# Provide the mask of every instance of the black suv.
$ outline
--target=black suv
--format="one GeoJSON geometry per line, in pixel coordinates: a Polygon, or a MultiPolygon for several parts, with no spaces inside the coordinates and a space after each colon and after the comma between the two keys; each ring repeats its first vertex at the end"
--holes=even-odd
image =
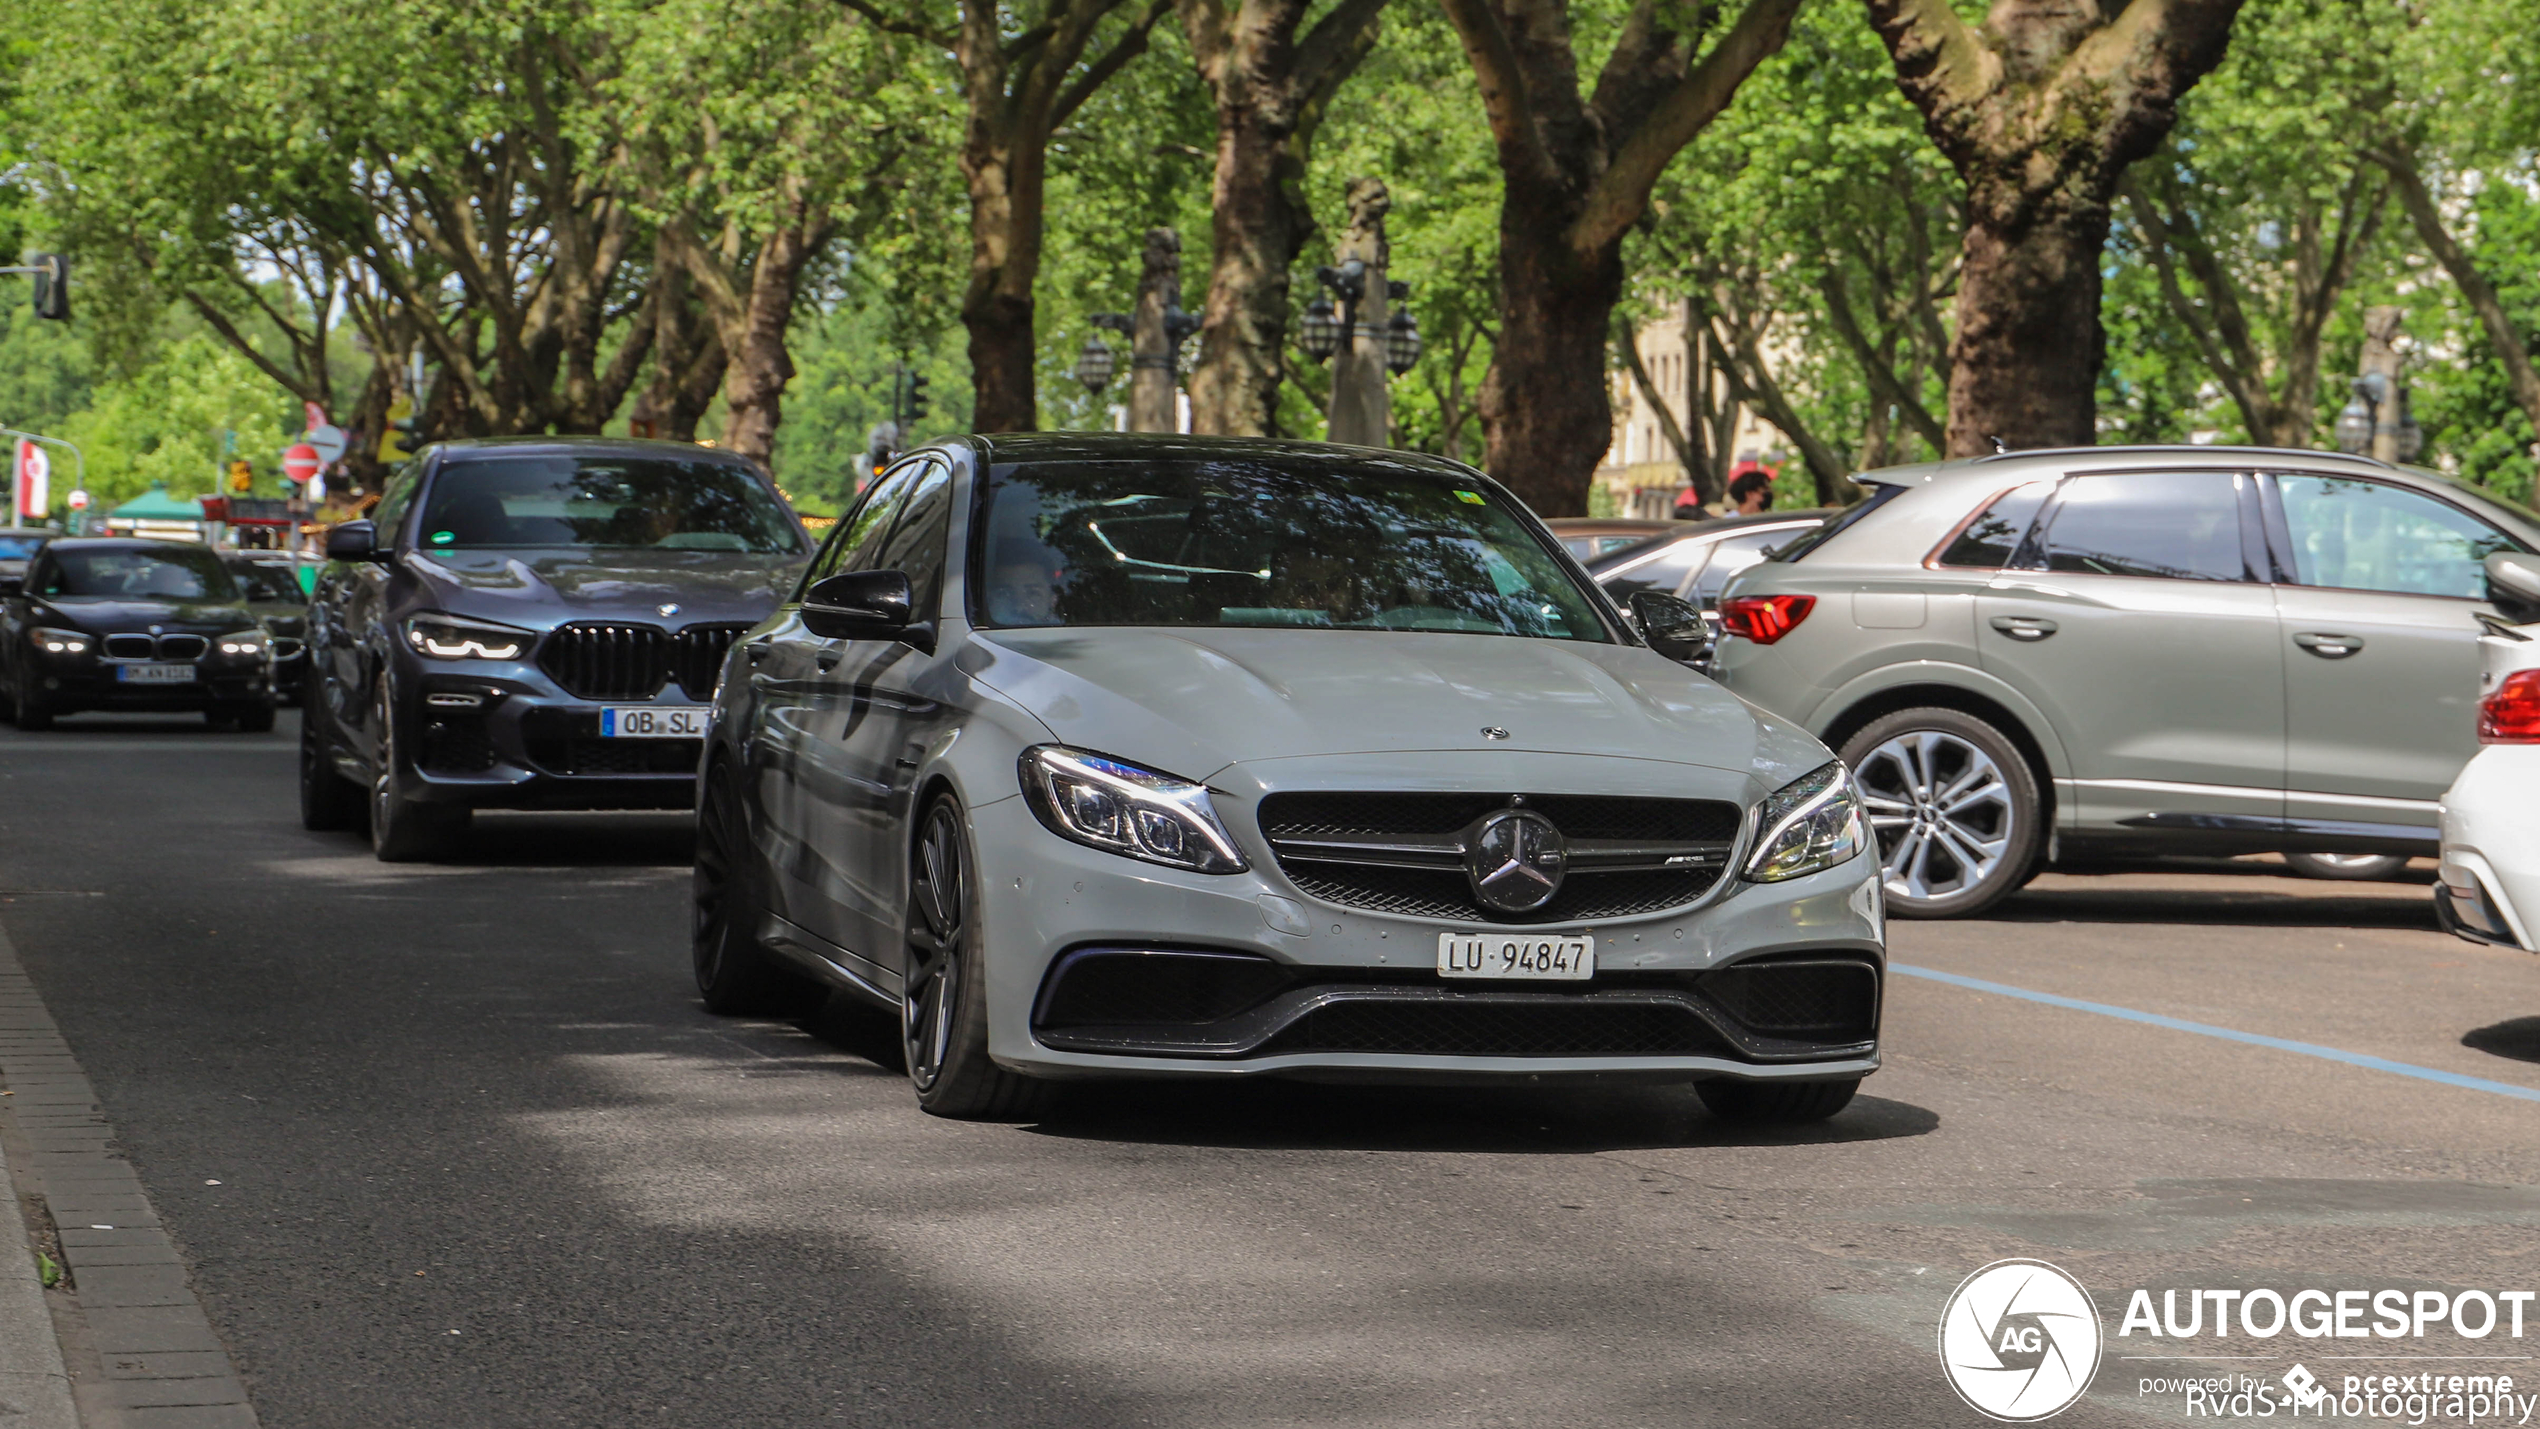
{"type": "Polygon", "coordinates": [[[801,526],[766,476],[746,459],[686,444],[589,438],[532,438],[453,442],[429,447],[392,474],[371,519],[334,527],[310,611],[300,775],[303,824],[312,829],[350,827],[367,807],[372,846],[383,861],[429,857],[463,829],[472,808],[667,809],[690,807],[707,710],[727,647],[790,594],[811,551],[801,526]]]}

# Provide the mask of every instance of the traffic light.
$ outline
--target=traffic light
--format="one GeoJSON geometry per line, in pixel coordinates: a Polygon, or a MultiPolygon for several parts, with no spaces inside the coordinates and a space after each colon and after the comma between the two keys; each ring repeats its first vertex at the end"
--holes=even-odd
{"type": "Polygon", "coordinates": [[[229,489],[236,493],[244,494],[251,491],[253,482],[251,465],[245,460],[233,460],[228,464],[227,471],[229,489]]]}
{"type": "Polygon", "coordinates": [[[909,418],[912,426],[927,415],[929,410],[929,401],[927,393],[928,377],[921,373],[911,373],[909,377],[909,418]]]}
{"type": "Polygon", "coordinates": [[[38,318],[67,321],[70,316],[68,289],[68,260],[66,256],[55,254],[36,254],[33,259],[33,307],[38,318]]]}

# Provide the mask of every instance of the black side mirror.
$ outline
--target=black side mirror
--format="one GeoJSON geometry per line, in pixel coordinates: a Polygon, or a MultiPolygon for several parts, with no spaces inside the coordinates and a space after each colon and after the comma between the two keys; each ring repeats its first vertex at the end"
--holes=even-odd
{"type": "Polygon", "coordinates": [[[2489,556],[2484,560],[2486,597],[2506,622],[2516,626],[2540,623],[2540,557],[2517,552],[2500,552],[2489,556]]]}
{"type": "Polygon", "coordinates": [[[1645,640],[1654,651],[1669,659],[1690,664],[1707,656],[1713,643],[1710,628],[1699,607],[1672,594],[1655,590],[1638,590],[1629,595],[1629,609],[1645,640]]]}
{"type": "Polygon", "coordinates": [[[362,562],[381,559],[384,554],[377,549],[375,523],[367,519],[341,523],[329,529],[325,541],[325,556],[330,561],[362,562]]]}
{"type": "Polygon", "coordinates": [[[849,572],[828,577],[809,587],[800,606],[803,623],[814,634],[827,639],[897,639],[931,652],[934,633],[931,623],[915,620],[913,588],[906,574],[895,570],[849,572]]]}

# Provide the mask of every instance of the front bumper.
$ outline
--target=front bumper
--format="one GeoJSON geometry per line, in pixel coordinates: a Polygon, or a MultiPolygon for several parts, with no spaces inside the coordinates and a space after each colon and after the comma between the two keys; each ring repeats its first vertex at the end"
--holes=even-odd
{"type": "Polygon", "coordinates": [[[258,659],[217,660],[209,657],[196,661],[196,677],[191,681],[174,684],[141,684],[122,681],[117,672],[124,662],[102,660],[95,655],[63,656],[37,653],[29,675],[34,686],[54,711],[200,711],[211,705],[251,704],[271,699],[272,687],[265,665],[258,659]]]}
{"type": "Polygon", "coordinates": [[[1593,935],[1597,974],[1583,983],[1442,980],[1435,971],[1439,933],[1495,930],[1343,907],[1304,896],[1273,863],[1218,877],[1185,873],[1085,848],[1047,832],[1018,797],[972,808],[987,970],[991,1057],[1009,1069],[1043,1078],[1286,1076],[1368,1081],[1821,1080],[1860,1078],[1880,1066],[1876,1027],[1885,966],[1875,860],[1861,859],[1782,885],[1726,881],[1689,908],[1540,931],[1593,935]],[[1126,1023],[1071,990],[1070,969],[1123,951],[1132,956],[1219,955],[1257,986],[1179,1009],[1149,1005],[1126,1023]],[[1745,1019],[1724,971],[1781,965],[1847,968],[1857,987],[1845,1026],[1826,1035],[1780,1036],[1745,1019]]]}
{"type": "Polygon", "coordinates": [[[403,767],[397,772],[402,791],[411,800],[482,808],[671,810],[693,808],[700,739],[604,739],[600,732],[603,707],[699,707],[673,682],[651,698],[597,701],[573,697],[534,666],[510,662],[436,661],[407,656],[392,687],[403,767]]]}

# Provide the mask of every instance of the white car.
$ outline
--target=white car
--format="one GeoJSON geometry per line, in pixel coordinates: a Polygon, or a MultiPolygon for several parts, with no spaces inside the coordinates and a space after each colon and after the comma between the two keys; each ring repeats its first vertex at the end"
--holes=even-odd
{"type": "Polygon", "coordinates": [[[2436,901],[2439,920],[2453,933],[2471,940],[2540,951],[2533,920],[2540,917],[2540,557],[2499,553],[2486,559],[2490,598],[2500,613],[2480,640],[2483,660],[2478,717],[2480,748],[2442,799],[2440,867],[2436,901]]]}

